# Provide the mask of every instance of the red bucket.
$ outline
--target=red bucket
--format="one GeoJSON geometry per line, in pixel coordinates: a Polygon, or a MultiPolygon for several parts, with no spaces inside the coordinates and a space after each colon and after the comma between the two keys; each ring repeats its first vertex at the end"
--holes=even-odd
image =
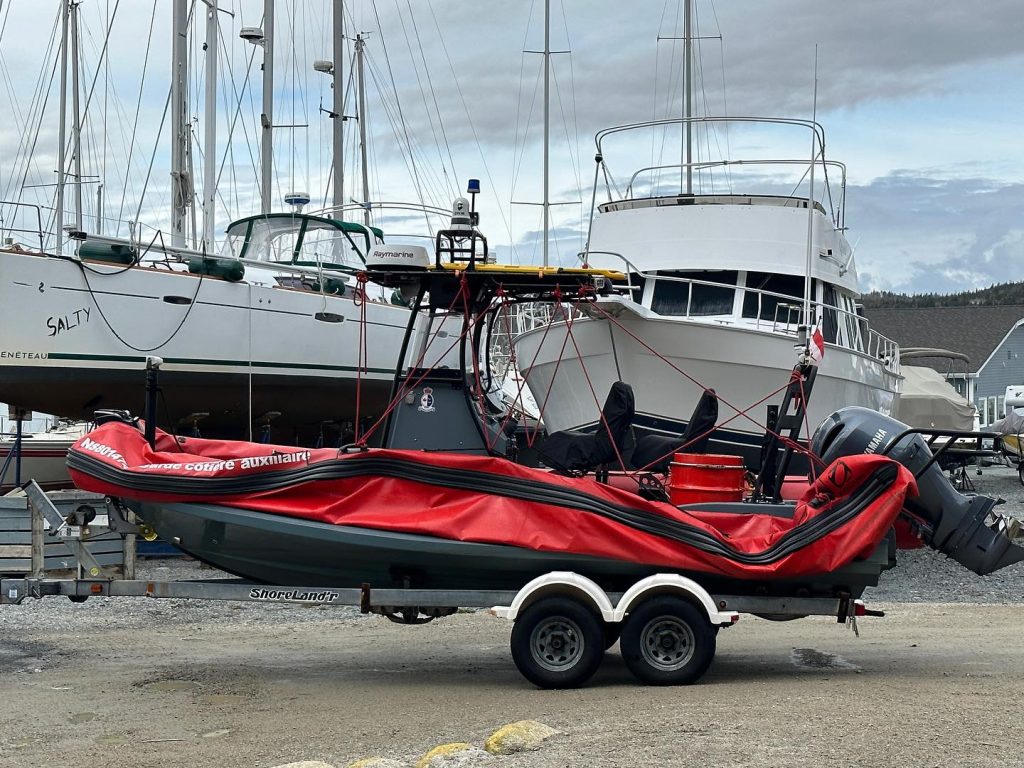
{"type": "Polygon", "coordinates": [[[730,455],[676,453],[670,468],[669,492],[671,503],[677,506],[694,503],[709,502],[729,502],[742,501],[744,490],[744,478],[745,470],[742,457],[730,455]]]}

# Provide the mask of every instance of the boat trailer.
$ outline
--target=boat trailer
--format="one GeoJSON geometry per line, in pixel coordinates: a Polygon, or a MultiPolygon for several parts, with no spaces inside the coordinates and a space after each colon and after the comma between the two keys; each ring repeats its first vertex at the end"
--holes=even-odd
{"type": "Polygon", "coordinates": [[[273,585],[232,578],[188,581],[117,578],[89,554],[86,544],[94,537],[111,533],[148,538],[152,533],[117,502],[106,498],[107,515],[103,526],[83,507],[64,517],[33,480],[23,486],[34,515],[50,524],[33,526],[33,539],[59,535],[71,544],[79,560],[78,578],[51,578],[39,573],[0,579],[0,605],[18,605],[29,599],[63,596],[77,603],[92,597],[136,597],[355,607],[365,614],[378,614],[400,624],[422,624],[454,613],[460,608],[488,609],[490,614],[513,622],[510,644],[513,661],[526,679],[542,688],[570,688],[582,685],[598,670],[605,652],[618,640],[625,662],[640,682],[657,686],[695,683],[708,669],[714,657],[718,630],[736,623],[743,613],[774,620],[787,620],[812,616],[829,616],[857,631],[857,618],[884,615],[845,593],[830,597],[786,597],[711,593],[695,580],[676,574],[658,574],[641,579],[623,592],[607,592],[586,576],[558,570],[535,578],[518,590],[444,590],[405,588],[378,588],[368,583],[355,587],[273,585]]]}

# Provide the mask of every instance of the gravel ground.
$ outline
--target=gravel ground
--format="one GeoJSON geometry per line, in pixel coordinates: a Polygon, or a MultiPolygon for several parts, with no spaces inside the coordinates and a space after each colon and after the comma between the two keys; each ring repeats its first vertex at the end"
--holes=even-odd
{"type": "MultiPolygon", "coordinates": [[[[924,548],[899,552],[899,567],[883,574],[879,586],[866,592],[865,599],[873,601],[906,602],[1002,603],[1024,602],[1024,563],[1019,563],[985,577],[978,577],[934,550],[924,548]]],[[[972,469],[969,476],[977,493],[1005,500],[999,509],[1014,517],[1024,518],[1024,488],[1019,481],[1016,469],[1003,467],[985,467],[979,477],[972,469]]]]}
{"type": "MultiPolygon", "coordinates": [[[[354,609],[172,600],[91,599],[81,606],[59,598],[0,608],[0,697],[17,705],[0,709],[0,767],[201,765],[269,767],[293,761],[319,759],[340,767],[366,755],[386,755],[406,766],[437,743],[465,740],[479,745],[494,728],[524,717],[543,721],[564,732],[536,753],[472,763],[500,768],[660,765],[835,765],[1020,766],[1019,707],[1024,698],[1024,670],[1020,669],[1024,620],[1024,563],[982,579],[928,549],[901,553],[901,564],[864,597],[889,613],[886,619],[861,621],[861,639],[824,617],[782,624],[747,618],[720,635],[717,660],[700,687],[681,689],[638,688],[614,650],[589,688],[579,691],[536,691],[518,676],[508,656],[508,625],[481,612],[453,616],[424,627],[399,627],[354,609]]],[[[1024,492],[1013,470],[989,467],[973,479],[979,492],[1007,499],[1006,511],[1024,510],[1024,492]]],[[[156,579],[216,578],[220,573],[194,562],[179,560],[142,560],[138,576],[156,579]]]]}

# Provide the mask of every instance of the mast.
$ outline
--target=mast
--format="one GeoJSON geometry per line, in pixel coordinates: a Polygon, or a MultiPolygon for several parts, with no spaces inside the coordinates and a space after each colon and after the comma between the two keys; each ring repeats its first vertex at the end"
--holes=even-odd
{"type": "Polygon", "coordinates": [[[216,163],[216,100],[218,44],[218,0],[207,0],[207,10],[205,52],[206,62],[204,119],[203,206],[203,220],[202,251],[212,252],[214,244],[215,183],[216,163]]]}
{"type": "Polygon", "coordinates": [[[57,185],[55,207],[56,253],[61,254],[63,247],[64,201],[65,184],[66,138],[66,102],[67,80],[67,60],[69,9],[70,0],[61,3],[62,35],[61,39],[60,88],[59,105],[57,185]]]}
{"type": "Polygon", "coordinates": [[[172,15],[172,50],[171,91],[172,140],[171,155],[172,201],[171,244],[176,247],[186,247],[186,213],[191,200],[191,188],[187,166],[188,158],[187,79],[188,52],[187,47],[187,0],[174,0],[172,15]]]}
{"type": "Polygon", "coordinates": [[[72,61],[72,100],[74,179],[75,207],[75,231],[82,231],[83,225],[82,214],[83,208],[82,197],[81,140],[81,121],[80,106],[78,12],[78,3],[73,0],[69,0],[71,53],[72,61]]]}
{"type": "Polygon", "coordinates": [[[358,102],[358,120],[360,136],[360,151],[364,217],[365,226],[369,228],[371,222],[370,199],[368,176],[366,131],[367,122],[366,117],[365,85],[364,76],[364,51],[365,39],[362,34],[356,34],[355,47],[357,70],[358,102]]]}
{"type": "Polygon", "coordinates": [[[273,96],[274,64],[273,59],[275,7],[274,0],[264,0],[263,60],[262,106],[261,125],[262,132],[261,143],[261,213],[266,214],[271,212],[272,203],[273,121],[273,96]]]}
{"type": "Polygon", "coordinates": [[[550,42],[550,0],[545,0],[544,45],[544,107],[543,112],[544,126],[543,149],[543,197],[542,201],[543,219],[543,266],[547,267],[549,263],[549,235],[550,223],[549,216],[550,212],[549,189],[549,145],[550,123],[550,61],[551,57],[550,42]]]}
{"type": "Polygon", "coordinates": [[[345,202],[344,195],[344,84],[343,74],[344,52],[344,0],[334,0],[333,13],[333,126],[333,205],[337,215],[345,202]]]}
{"type": "Polygon", "coordinates": [[[693,194],[692,179],[692,125],[693,109],[692,100],[693,94],[692,71],[693,54],[692,47],[692,0],[684,0],[684,72],[685,76],[684,87],[684,137],[683,160],[686,169],[685,192],[688,196],[693,194]]]}

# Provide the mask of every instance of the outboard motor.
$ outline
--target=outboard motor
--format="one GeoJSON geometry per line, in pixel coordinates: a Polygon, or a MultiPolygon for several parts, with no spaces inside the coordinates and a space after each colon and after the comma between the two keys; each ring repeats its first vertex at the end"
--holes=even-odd
{"type": "Polygon", "coordinates": [[[969,497],[957,492],[949,482],[937,462],[929,463],[933,455],[927,443],[920,434],[900,435],[909,429],[905,424],[867,408],[850,406],[837,411],[823,421],[811,439],[810,448],[826,465],[843,456],[868,453],[890,456],[915,474],[920,495],[906,498],[905,509],[922,522],[924,542],[981,576],[1024,560],[1024,549],[1012,541],[1020,526],[1017,520],[992,511],[998,501],[982,495],[969,497]]]}

